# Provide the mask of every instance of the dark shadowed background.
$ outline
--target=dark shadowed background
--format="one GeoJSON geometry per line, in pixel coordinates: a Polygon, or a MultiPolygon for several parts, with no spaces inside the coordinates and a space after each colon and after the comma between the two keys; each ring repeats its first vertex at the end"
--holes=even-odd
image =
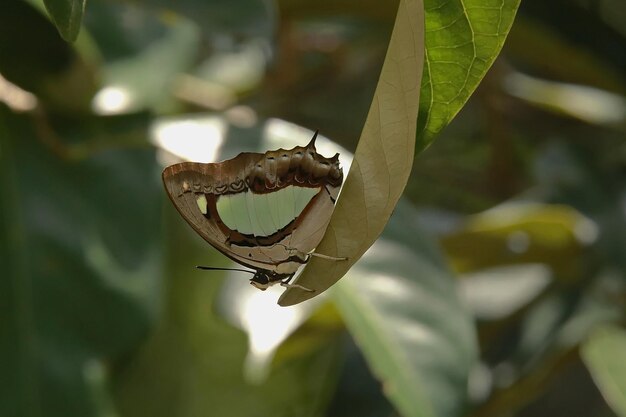
{"type": "MultiPolygon", "coordinates": [[[[159,177],[164,166],[182,157],[204,162],[306,142],[314,130],[353,153],[376,86],[397,9],[397,2],[305,0],[89,0],[82,20],[64,7],[81,1],[46,2],[65,38],[78,40],[66,43],[39,1],[3,0],[0,10],[0,415],[4,417],[174,417],[327,416],[331,417],[450,416],[626,416],[626,335],[623,331],[626,284],[626,3],[619,0],[523,0],[502,52],[458,116],[417,158],[405,195],[380,243],[330,294],[293,308],[276,307],[277,292],[256,292],[241,275],[196,271],[195,265],[229,266],[229,261],[209,246],[180,218],[166,196],[159,177]],[[382,367],[398,377],[386,381],[376,376],[382,367]],[[393,292],[410,286],[410,298],[393,292]]],[[[504,1],[471,0],[469,4],[497,10],[504,1]]],[[[426,0],[427,10],[441,2],[426,0]]]]}

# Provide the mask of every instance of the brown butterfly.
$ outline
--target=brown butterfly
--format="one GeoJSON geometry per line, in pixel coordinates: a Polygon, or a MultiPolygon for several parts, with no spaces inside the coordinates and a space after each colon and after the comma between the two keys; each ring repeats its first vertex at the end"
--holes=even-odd
{"type": "MultiPolygon", "coordinates": [[[[277,283],[287,287],[294,286],[307,290],[303,286],[288,283],[300,266],[307,262],[313,250],[319,243],[329,222],[343,179],[343,173],[337,154],[329,159],[317,153],[315,145],[316,132],[308,145],[287,150],[281,149],[264,153],[242,153],[234,158],[218,163],[201,163],[185,162],[169,166],[163,172],[162,177],[168,196],[184,219],[210,244],[229,258],[255,271],[250,283],[262,291],[277,283]]],[[[202,269],[221,269],[208,267],[198,267],[202,269]]]]}

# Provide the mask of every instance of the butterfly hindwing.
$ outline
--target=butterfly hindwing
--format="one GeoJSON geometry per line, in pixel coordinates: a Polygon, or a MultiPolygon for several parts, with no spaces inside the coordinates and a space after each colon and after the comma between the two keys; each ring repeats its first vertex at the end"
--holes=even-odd
{"type": "Polygon", "coordinates": [[[320,241],[330,219],[343,177],[337,155],[332,158],[325,158],[315,151],[314,140],[306,147],[297,147],[290,150],[281,149],[264,153],[243,153],[232,159],[218,163],[208,164],[185,162],[167,167],[163,172],[163,180],[168,196],[184,219],[209,243],[227,256],[239,263],[254,269],[289,276],[294,273],[320,241]]]}
{"type": "Polygon", "coordinates": [[[205,184],[212,181],[212,177],[198,172],[199,164],[189,163],[183,163],[172,166],[180,173],[169,175],[165,183],[170,198],[181,215],[192,227],[196,232],[217,249],[235,261],[250,268],[271,270],[277,262],[283,261],[289,258],[288,252],[282,247],[278,246],[269,248],[230,244],[231,236],[238,233],[234,230],[230,233],[225,233],[225,227],[220,227],[222,221],[217,215],[215,205],[216,195],[212,193],[205,193],[201,190],[193,191],[185,191],[185,183],[194,184],[188,181],[197,181],[195,184],[205,184]],[[206,199],[207,208],[204,213],[198,205],[198,199],[206,199]]]}

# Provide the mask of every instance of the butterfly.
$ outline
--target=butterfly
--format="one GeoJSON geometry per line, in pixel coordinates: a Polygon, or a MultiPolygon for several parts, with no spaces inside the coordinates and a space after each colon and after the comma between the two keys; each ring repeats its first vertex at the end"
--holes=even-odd
{"type": "MultiPolygon", "coordinates": [[[[277,283],[287,287],[297,287],[309,291],[313,291],[296,284],[288,284],[300,266],[306,263],[311,255],[326,257],[312,252],[319,243],[329,222],[343,179],[338,153],[331,158],[327,158],[317,153],[315,145],[317,130],[308,145],[295,147],[289,150],[280,149],[263,153],[241,153],[234,158],[217,163],[204,163],[184,162],[165,167],[162,177],[167,194],[178,211],[197,233],[218,250],[231,259],[253,271],[239,270],[255,274],[249,282],[261,291],[277,283]]],[[[208,267],[198,267],[202,269],[223,269],[208,267]]]]}

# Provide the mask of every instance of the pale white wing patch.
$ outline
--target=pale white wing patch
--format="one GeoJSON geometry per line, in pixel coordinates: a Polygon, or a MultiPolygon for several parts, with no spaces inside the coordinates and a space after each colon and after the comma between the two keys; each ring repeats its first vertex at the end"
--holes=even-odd
{"type": "MultiPolygon", "coordinates": [[[[289,186],[272,193],[256,194],[249,191],[236,194],[221,195],[216,202],[217,211],[223,223],[232,230],[236,230],[242,234],[258,236],[268,236],[282,229],[298,217],[315,195],[320,192],[320,188],[314,188],[289,186]]],[[[198,204],[202,211],[199,197],[198,204]]],[[[206,201],[204,210],[206,211],[206,201]]]]}
{"type": "Polygon", "coordinates": [[[265,232],[262,229],[257,215],[255,206],[254,201],[253,193],[248,191],[243,193],[237,194],[230,198],[235,198],[240,195],[243,195],[245,198],[246,211],[249,218],[250,218],[252,229],[250,234],[257,236],[266,236],[265,232]]]}
{"type": "Polygon", "coordinates": [[[203,194],[202,193],[196,200],[198,207],[202,214],[207,214],[207,200],[205,195],[203,194]]]}
{"type": "Polygon", "coordinates": [[[294,210],[297,215],[303,211],[313,197],[315,195],[319,192],[319,188],[294,187],[294,198],[295,202],[294,206],[294,210]]]}
{"type": "MultiPolygon", "coordinates": [[[[241,200],[232,195],[223,196],[229,200],[229,204],[232,211],[234,221],[232,225],[228,227],[234,230],[244,230],[248,233],[251,233],[253,227],[249,216],[247,210],[245,203],[245,195],[241,195],[244,197],[243,201],[238,201],[241,200]]],[[[219,202],[222,198],[217,201],[219,202]]]]}
{"type": "Polygon", "coordinates": [[[254,207],[261,230],[264,232],[264,236],[270,235],[281,228],[275,224],[271,213],[271,209],[268,197],[269,194],[264,193],[262,194],[258,194],[250,193],[253,195],[254,207]]]}
{"type": "Polygon", "coordinates": [[[276,208],[278,214],[279,220],[279,224],[284,225],[288,224],[295,217],[293,207],[293,192],[292,190],[293,186],[289,186],[285,188],[274,193],[272,199],[276,201],[274,204],[276,208]]]}
{"type": "Polygon", "coordinates": [[[265,197],[268,203],[270,214],[272,218],[273,224],[275,229],[278,230],[281,228],[280,225],[282,222],[278,211],[277,202],[275,198],[271,200],[269,199],[268,194],[264,194],[265,197]]]}
{"type": "Polygon", "coordinates": [[[230,206],[230,199],[226,198],[222,198],[217,203],[221,214],[220,215],[221,219],[224,223],[235,224],[235,219],[230,206]]]}

